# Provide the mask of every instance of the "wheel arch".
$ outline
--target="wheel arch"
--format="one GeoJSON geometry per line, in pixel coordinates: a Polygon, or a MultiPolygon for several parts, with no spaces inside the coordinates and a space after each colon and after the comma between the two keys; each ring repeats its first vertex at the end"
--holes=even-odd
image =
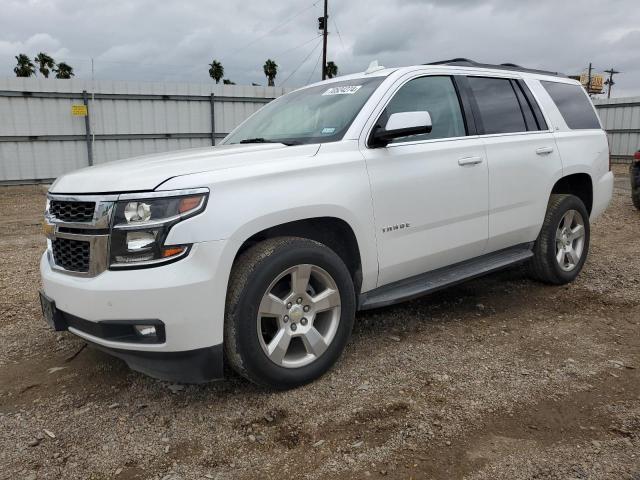
{"type": "Polygon", "coordinates": [[[582,200],[589,214],[591,214],[593,206],[593,181],[591,176],[586,173],[575,173],[560,178],[554,185],[550,194],[571,194],[576,196],[582,200]]]}
{"type": "Polygon", "coordinates": [[[363,284],[363,258],[362,251],[355,232],[351,225],[345,219],[334,216],[317,216],[319,217],[304,218],[277,224],[257,231],[246,238],[241,242],[235,254],[233,262],[245,251],[253,245],[270,238],[285,236],[293,236],[318,241],[333,250],[343,261],[351,274],[357,296],[363,284]]]}

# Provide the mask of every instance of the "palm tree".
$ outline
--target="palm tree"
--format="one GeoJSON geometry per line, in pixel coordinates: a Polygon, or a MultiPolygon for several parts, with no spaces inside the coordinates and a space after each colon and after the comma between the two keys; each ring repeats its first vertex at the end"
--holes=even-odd
{"type": "Polygon", "coordinates": [[[55,63],[52,57],[45,53],[41,52],[34,58],[35,63],[39,65],[38,69],[42,75],[46,78],[48,78],[50,71],[55,68],[55,63]]]}
{"type": "Polygon", "coordinates": [[[30,77],[35,74],[35,66],[27,55],[23,54],[20,54],[14,58],[16,58],[17,64],[13,71],[17,77],[30,77]]]}
{"type": "Polygon", "coordinates": [[[218,84],[223,77],[224,75],[224,68],[221,63],[216,60],[213,60],[211,64],[209,64],[210,68],[209,69],[209,74],[211,78],[215,80],[216,84],[218,84]]]}
{"type": "Polygon", "coordinates": [[[223,84],[226,85],[235,85],[237,84],[229,79],[223,79],[223,84]]]}
{"type": "Polygon", "coordinates": [[[326,65],[325,70],[326,76],[329,78],[334,78],[338,73],[338,68],[336,64],[332,61],[328,61],[326,65]]]}
{"type": "Polygon", "coordinates": [[[59,62],[55,70],[57,79],[70,79],[73,75],[74,77],[73,68],[67,64],[63,62],[59,62]]]}
{"type": "Polygon", "coordinates": [[[271,59],[267,59],[263,67],[263,70],[268,80],[268,86],[275,86],[275,78],[277,74],[278,65],[271,59]]]}

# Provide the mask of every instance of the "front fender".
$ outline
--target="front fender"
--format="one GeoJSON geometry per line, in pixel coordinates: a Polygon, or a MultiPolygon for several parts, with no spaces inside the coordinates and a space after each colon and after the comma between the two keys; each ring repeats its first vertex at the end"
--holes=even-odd
{"type": "Polygon", "coordinates": [[[325,155],[322,159],[318,157],[296,159],[295,163],[279,164],[276,159],[272,168],[249,172],[244,169],[232,169],[176,177],[163,184],[163,189],[177,189],[195,185],[208,187],[211,192],[206,211],[173,227],[167,239],[168,244],[194,243],[215,240],[227,240],[227,247],[232,261],[243,242],[260,231],[294,221],[323,217],[333,217],[346,222],[354,232],[360,252],[363,278],[362,291],[376,287],[378,270],[377,253],[371,196],[367,171],[362,156],[344,152],[325,155]]]}

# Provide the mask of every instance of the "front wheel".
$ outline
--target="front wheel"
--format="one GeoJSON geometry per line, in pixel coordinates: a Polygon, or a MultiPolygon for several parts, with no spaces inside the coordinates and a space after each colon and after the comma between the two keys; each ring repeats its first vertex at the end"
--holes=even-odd
{"type": "Polygon", "coordinates": [[[546,283],[555,284],[565,284],[573,281],[581,271],[588,253],[590,238],[590,231],[589,216],[583,202],[577,196],[566,194],[553,194],[550,198],[542,228],[534,246],[534,256],[530,263],[530,269],[533,277],[546,283]]]}
{"type": "Polygon", "coordinates": [[[338,359],[348,341],[353,325],[355,310],[355,294],[351,275],[339,256],[323,244],[311,240],[294,237],[280,237],[266,240],[252,247],[240,255],[233,268],[228,289],[225,319],[224,342],[227,361],[236,372],[255,383],[272,388],[285,389],[308,383],[325,373],[338,359]]]}

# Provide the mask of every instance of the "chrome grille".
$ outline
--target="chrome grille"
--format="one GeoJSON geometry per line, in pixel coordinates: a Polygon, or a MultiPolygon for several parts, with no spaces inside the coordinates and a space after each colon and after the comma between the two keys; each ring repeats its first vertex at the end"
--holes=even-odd
{"type": "Polygon", "coordinates": [[[85,273],[89,272],[90,264],[90,242],[86,241],[82,241],[65,238],[56,238],[52,240],[52,250],[54,259],[56,264],[68,271],[85,273]]]}
{"type": "Polygon", "coordinates": [[[86,277],[94,277],[107,269],[109,240],[110,221],[114,205],[118,198],[117,194],[105,195],[83,195],[53,194],[49,193],[45,218],[45,227],[49,241],[48,256],[52,269],[71,275],[86,277]]]}
{"type": "Polygon", "coordinates": [[[71,201],[51,200],[49,208],[50,215],[56,219],[63,222],[77,223],[90,222],[93,220],[96,203],[95,202],[71,201]]]}

